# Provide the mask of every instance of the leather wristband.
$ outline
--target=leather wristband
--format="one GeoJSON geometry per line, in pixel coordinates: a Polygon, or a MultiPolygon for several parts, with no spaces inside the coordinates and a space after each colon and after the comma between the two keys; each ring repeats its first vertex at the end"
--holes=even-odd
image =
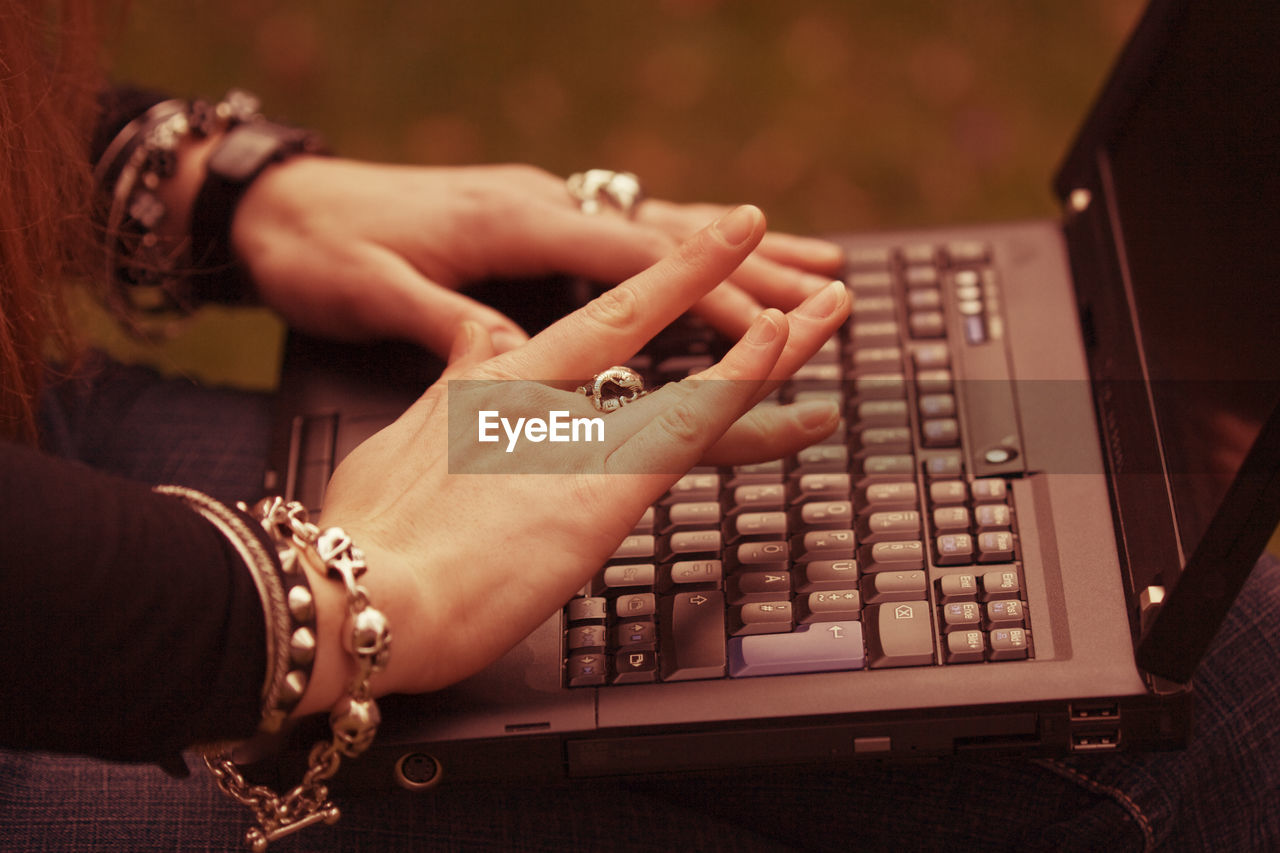
{"type": "Polygon", "coordinates": [[[250,297],[248,285],[231,252],[231,226],[236,207],[255,179],[271,166],[301,154],[326,152],[321,136],[314,132],[258,119],[235,125],[216,143],[207,161],[205,178],[193,204],[190,231],[193,294],[198,301],[245,302],[250,297]]]}

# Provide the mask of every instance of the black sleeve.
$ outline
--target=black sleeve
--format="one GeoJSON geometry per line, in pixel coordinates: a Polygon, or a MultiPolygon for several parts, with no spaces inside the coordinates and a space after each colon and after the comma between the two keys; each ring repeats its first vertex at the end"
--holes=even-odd
{"type": "Polygon", "coordinates": [[[256,728],[266,663],[264,616],[253,579],[231,546],[212,525],[176,498],[157,495],[144,485],[114,477],[7,442],[0,442],[0,573],[4,591],[0,626],[0,689],[4,711],[0,718],[0,741],[6,746],[81,753],[117,760],[166,761],[193,743],[250,736],[256,728]]]}

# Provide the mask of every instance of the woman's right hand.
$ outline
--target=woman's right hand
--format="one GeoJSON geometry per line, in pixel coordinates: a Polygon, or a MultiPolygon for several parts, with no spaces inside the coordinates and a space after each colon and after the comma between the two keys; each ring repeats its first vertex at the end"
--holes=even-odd
{"type": "MultiPolygon", "coordinates": [[[[389,668],[373,682],[377,693],[423,691],[440,688],[481,670],[543,622],[600,568],[648,505],[700,459],[725,464],[774,458],[797,451],[827,435],[839,421],[838,407],[829,401],[751,408],[830,337],[849,312],[850,297],[843,285],[835,281],[786,315],[772,308],[762,313],[723,360],[692,378],[666,385],[610,414],[600,415],[574,387],[589,377],[632,356],[645,342],[731,274],[761,240],[766,226],[760,211],[742,206],[693,236],[667,258],[604,294],[516,349],[498,355],[482,326],[464,323],[444,375],[401,418],[356,449],[338,468],[328,488],[322,524],[342,526],[365,553],[369,569],[363,580],[374,606],[389,614],[394,636],[389,668]],[[604,441],[574,444],[523,443],[507,454],[505,440],[489,445],[476,440],[477,412],[488,408],[507,418],[546,417],[553,409],[604,421],[604,441]]],[[[339,641],[345,604],[334,583],[316,579],[321,640],[312,685],[300,710],[307,713],[330,707],[349,675],[339,641]]]]}

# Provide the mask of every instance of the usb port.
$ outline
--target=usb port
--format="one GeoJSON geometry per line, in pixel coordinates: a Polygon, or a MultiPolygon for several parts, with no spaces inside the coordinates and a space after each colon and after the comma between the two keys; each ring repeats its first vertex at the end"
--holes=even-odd
{"type": "Polygon", "coordinates": [[[1101,720],[1116,719],[1120,716],[1119,703],[1112,701],[1093,701],[1089,702],[1069,703],[1069,716],[1072,721],[1089,720],[1101,720]]]}
{"type": "Polygon", "coordinates": [[[1114,751],[1118,749],[1120,738],[1119,729],[1113,730],[1102,730],[1091,732],[1072,733],[1071,751],[1078,752],[1114,751]]]}

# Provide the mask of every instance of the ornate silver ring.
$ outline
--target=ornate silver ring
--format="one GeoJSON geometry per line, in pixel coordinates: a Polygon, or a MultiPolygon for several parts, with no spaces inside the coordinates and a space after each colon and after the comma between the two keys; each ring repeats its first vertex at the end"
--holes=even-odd
{"type": "Polygon", "coordinates": [[[624,366],[613,366],[594,376],[588,383],[578,387],[576,391],[589,397],[597,410],[606,413],[612,412],[648,393],[642,378],[636,371],[624,366]]]}
{"type": "Polygon", "coordinates": [[[593,169],[571,175],[566,181],[568,192],[579,204],[581,211],[586,214],[598,214],[610,206],[628,217],[634,217],[636,208],[643,199],[643,191],[638,177],[633,173],[599,169],[593,169]]]}

